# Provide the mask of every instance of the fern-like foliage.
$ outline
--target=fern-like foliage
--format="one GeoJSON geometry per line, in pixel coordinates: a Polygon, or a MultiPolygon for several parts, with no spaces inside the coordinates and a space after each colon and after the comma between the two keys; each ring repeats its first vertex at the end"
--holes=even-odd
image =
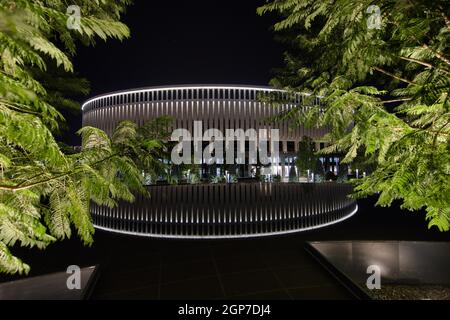
{"type": "Polygon", "coordinates": [[[2,0],[0,4],[0,272],[15,273],[27,273],[30,267],[12,254],[9,248],[15,245],[44,248],[52,242],[71,237],[74,230],[86,245],[92,244],[94,231],[89,210],[91,201],[101,205],[115,206],[119,200],[133,201],[135,192],[144,192],[142,170],[158,170],[159,155],[164,149],[156,133],[142,131],[130,123],[121,124],[111,138],[99,129],[88,127],[80,130],[83,142],[82,151],[74,154],[64,154],[52,133],[59,129],[64,120],[59,110],[66,107],[74,107],[74,103],[63,93],[76,91],[87,92],[87,83],[68,74],[73,71],[71,57],[76,51],[76,43],[93,44],[96,37],[105,40],[109,38],[123,39],[129,36],[129,29],[119,20],[130,0],[77,0],[72,2],[81,8],[81,27],[73,30],[67,28],[67,2],[59,0],[2,0]],[[138,163],[134,156],[145,153],[144,160],[138,163]]]}
{"type": "Polygon", "coordinates": [[[435,226],[442,231],[450,230],[450,102],[448,97],[450,88],[450,7],[447,1],[406,1],[384,0],[375,2],[368,0],[355,1],[345,0],[277,0],[268,2],[257,10],[259,14],[276,13],[282,18],[273,26],[278,35],[290,48],[285,55],[285,66],[272,81],[272,85],[293,92],[309,92],[316,96],[322,96],[322,108],[303,108],[297,105],[287,115],[293,122],[313,126],[325,126],[331,129],[325,138],[330,144],[323,153],[342,152],[344,163],[362,159],[373,166],[371,174],[354,182],[357,198],[379,193],[378,205],[387,206],[397,199],[402,201],[402,207],[411,210],[426,209],[429,227],[435,226]],[[367,10],[375,3],[380,11],[379,28],[372,28],[368,22],[376,11],[367,10]]]}

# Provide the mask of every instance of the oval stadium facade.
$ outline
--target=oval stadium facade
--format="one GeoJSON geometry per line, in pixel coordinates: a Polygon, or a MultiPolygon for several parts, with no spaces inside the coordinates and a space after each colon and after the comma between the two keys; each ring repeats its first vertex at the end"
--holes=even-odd
{"type": "MultiPolygon", "coordinates": [[[[114,232],[144,236],[179,238],[226,238],[249,237],[289,233],[318,228],[345,220],[357,211],[357,203],[347,197],[351,190],[350,185],[333,182],[311,183],[292,182],[289,177],[297,175],[295,162],[300,143],[306,135],[314,141],[316,151],[325,145],[320,139],[327,131],[323,128],[294,127],[287,121],[267,121],[281,112],[287,112],[293,104],[308,107],[306,102],[318,104],[318,100],[302,94],[293,95],[292,105],[288,104],[276,108],[260,99],[262,95],[269,94],[282,96],[288,93],[268,87],[225,85],[186,85],[182,86],[154,87],[114,92],[91,98],[82,105],[83,125],[100,128],[110,135],[120,121],[130,120],[141,126],[147,121],[163,116],[172,116],[173,122],[171,130],[182,129],[195,132],[195,123],[200,123],[203,130],[217,129],[224,133],[227,129],[260,130],[278,129],[279,141],[279,154],[270,167],[270,173],[279,177],[278,181],[223,183],[209,183],[166,185],[148,185],[151,197],[138,196],[135,203],[123,203],[112,209],[93,204],[91,208],[94,224],[97,228],[114,232]]],[[[243,178],[252,178],[256,166],[248,163],[236,167],[236,175],[243,178]]],[[[329,171],[337,173],[339,169],[339,158],[332,157],[321,159],[329,171]]],[[[217,175],[229,174],[221,165],[214,167],[217,175]]],[[[211,173],[203,168],[199,175],[211,173]]]]}

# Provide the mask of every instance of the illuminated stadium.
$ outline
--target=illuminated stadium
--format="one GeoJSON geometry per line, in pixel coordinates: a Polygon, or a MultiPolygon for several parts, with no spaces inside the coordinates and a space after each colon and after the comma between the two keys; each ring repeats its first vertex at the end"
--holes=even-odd
{"type": "MultiPolygon", "coordinates": [[[[347,197],[352,189],[348,184],[324,181],[317,183],[313,172],[304,180],[299,179],[295,163],[300,141],[309,136],[314,142],[316,151],[326,145],[320,140],[327,130],[323,128],[292,127],[287,120],[274,122],[268,120],[295,105],[318,104],[318,100],[302,94],[289,95],[292,102],[276,107],[263,100],[262,96],[277,95],[281,98],[288,97],[287,93],[267,87],[212,85],[154,87],[109,93],[92,98],[83,104],[83,126],[91,126],[99,128],[110,134],[120,121],[130,120],[142,126],[146,121],[167,115],[174,119],[171,130],[182,129],[187,132],[194,132],[199,123],[204,132],[213,129],[222,132],[242,129],[245,133],[254,130],[256,145],[262,144],[261,130],[277,130],[277,153],[270,143],[270,165],[262,166],[257,162],[248,161],[251,145],[248,136],[243,147],[245,159],[230,166],[220,157],[213,166],[200,158],[197,175],[204,179],[197,183],[162,184],[153,183],[148,185],[151,197],[137,196],[135,203],[122,203],[114,209],[93,205],[91,209],[95,226],[100,229],[116,232],[144,236],[179,238],[231,238],[281,234],[313,229],[339,222],[353,215],[357,210],[357,203],[347,197]],[[207,176],[226,177],[213,183],[202,183],[207,176]]],[[[329,172],[338,173],[340,169],[338,157],[321,157],[322,166],[329,172]]]]}

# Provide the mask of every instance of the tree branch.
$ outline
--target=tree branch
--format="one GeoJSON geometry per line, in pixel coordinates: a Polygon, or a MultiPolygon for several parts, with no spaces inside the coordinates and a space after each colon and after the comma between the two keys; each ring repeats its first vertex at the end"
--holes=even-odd
{"type": "MultiPolygon", "coordinates": [[[[83,170],[77,169],[79,170],[71,170],[61,174],[42,180],[32,183],[25,185],[23,185],[23,181],[17,185],[12,186],[4,185],[0,185],[0,191],[13,191],[13,192],[27,189],[55,180],[71,175],[81,172],[83,170]]],[[[118,156],[118,154],[114,154],[104,158],[89,165],[91,166],[95,166],[116,156],[118,156]]]]}
{"type": "Polygon", "coordinates": [[[420,64],[429,68],[434,68],[434,66],[432,64],[425,62],[422,61],[417,59],[401,56],[400,55],[400,59],[405,60],[410,62],[414,62],[420,64]]]}
{"type": "MultiPolygon", "coordinates": [[[[445,12],[441,12],[441,14],[448,29],[450,29],[450,19],[446,16],[445,12]]],[[[444,8],[440,7],[441,10],[444,10],[442,9],[444,8]]]]}
{"type": "Polygon", "coordinates": [[[426,44],[422,44],[422,47],[433,52],[436,57],[440,60],[444,62],[449,65],[450,65],[450,60],[446,58],[443,54],[433,49],[426,44]]]}
{"type": "MultiPolygon", "coordinates": [[[[444,62],[449,65],[450,65],[450,60],[446,58],[445,57],[443,54],[433,49],[426,44],[423,43],[413,35],[411,35],[411,38],[424,48],[429,50],[440,60],[444,62]]],[[[448,18],[444,13],[442,13],[444,20],[447,26],[448,27],[449,27],[449,23],[448,18]]],[[[399,27],[398,23],[395,22],[394,19],[392,19],[392,23],[398,27],[399,27]]],[[[409,0],[408,2],[414,7],[414,6],[409,0]]],[[[388,13],[389,16],[392,16],[390,15],[392,14],[388,13]]],[[[439,9],[443,10],[442,8],[439,9]]]]}
{"type": "Polygon", "coordinates": [[[390,100],[382,101],[383,104],[392,103],[401,102],[410,101],[413,99],[411,98],[400,98],[398,99],[390,100]]]}
{"type": "Polygon", "coordinates": [[[27,110],[20,108],[12,104],[5,100],[0,100],[0,103],[2,103],[11,109],[15,111],[21,112],[38,116],[40,116],[42,115],[38,112],[27,110]]]}
{"type": "Polygon", "coordinates": [[[444,14],[443,15],[445,23],[446,24],[448,29],[450,29],[450,21],[448,17],[444,14]]]}
{"type": "Polygon", "coordinates": [[[372,67],[373,69],[391,77],[403,82],[407,83],[411,85],[415,85],[417,84],[411,81],[395,75],[395,74],[389,72],[384,70],[384,69],[377,67],[372,67]]]}
{"type": "Polygon", "coordinates": [[[55,180],[59,179],[68,175],[74,174],[77,172],[75,171],[71,171],[60,175],[52,177],[48,179],[43,180],[33,183],[21,186],[20,185],[10,186],[4,185],[0,185],[0,190],[5,191],[18,191],[28,189],[35,186],[45,183],[55,180]]]}
{"type": "MultiPolygon", "coordinates": [[[[426,62],[416,59],[408,57],[400,56],[400,59],[419,64],[431,69],[432,68],[439,69],[441,69],[437,67],[430,63],[426,62]]],[[[448,71],[446,70],[442,70],[446,73],[448,73],[448,71]]]]}

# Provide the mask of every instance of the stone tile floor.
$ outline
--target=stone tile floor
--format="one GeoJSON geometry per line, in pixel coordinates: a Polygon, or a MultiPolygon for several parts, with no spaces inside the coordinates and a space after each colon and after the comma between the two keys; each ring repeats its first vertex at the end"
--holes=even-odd
{"type": "MultiPolygon", "coordinates": [[[[176,240],[133,237],[97,231],[93,247],[83,247],[77,238],[53,244],[44,251],[17,247],[12,251],[32,266],[30,276],[59,272],[74,264],[81,266],[100,265],[100,275],[91,299],[180,299],[184,300],[203,299],[351,299],[350,294],[319,264],[304,249],[305,241],[342,240],[409,240],[450,241],[450,232],[442,233],[436,230],[428,230],[424,214],[401,211],[397,205],[391,208],[373,208],[374,199],[360,200],[358,213],[350,219],[339,224],[312,231],[284,236],[235,240],[176,240]]],[[[20,279],[22,276],[12,276],[0,275],[0,282],[20,279]]]]}
{"type": "Polygon", "coordinates": [[[92,299],[287,299],[312,299],[316,298],[349,299],[353,297],[300,246],[286,247],[273,246],[273,239],[269,240],[220,241],[207,244],[201,243],[176,244],[162,252],[141,253],[136,256],[132,253],[128,256],[122,258],[124,262],[136,259],[126,271],[114,264],[106,265],[101,271],[101,275],[94,291],[92,299]]]}

